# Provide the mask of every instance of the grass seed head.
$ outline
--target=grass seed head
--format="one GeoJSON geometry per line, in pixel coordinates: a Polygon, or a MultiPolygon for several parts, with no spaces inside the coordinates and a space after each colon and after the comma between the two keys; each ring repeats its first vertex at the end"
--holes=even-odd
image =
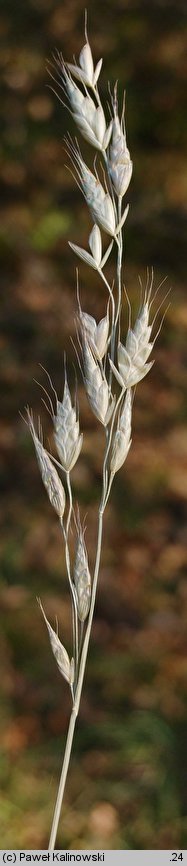
{"type": "Polygon", "coordinates": [[[116,234],[117,227],[115,210],[113,201],[106,188],[106,191],[97,176],[90,171],[83,159],[79,148],[74,144],[68,140],[66,144],[77,175],[77,181],[81,188],[95,223],[113,238],[116,234]]]}
{"type": "Polygon", "coordinates": [[[79,130],[87,141],[98,150],[104,151],[108,145],[112,129],[112,121],[107,129],[104,112],[101,106],[96,106],[94,101],[86,89],[84,94],[74,82],[71,75],[69,65],[64,63],[62,60],[57,60],[57,65],[61,67],[62,88],[67,95],[69,100],[71,112],[75,122],[79,130]]]}
{"type": "Polygon", "coordinates": [[[67,64],[69,69],[76,79],[88,86],[94,89],[96,85],[101,71],[102,63],[102,59],[99,60],[94,71],[94,66],[92,53],[87,34],[87,25],[86,21],[87,17],[87,13],[85,13],[85,34],[86,42],[81,51],[79,57],[79,64],[67,64]]]}
{"type": "Polygon", "coordinates": [[[111,417],[114,406],[114,402],[102,367],[95,358],[86,334],[85,327],[82,330],[82,345],[83,367],[83,374],[86,391],[92,410],[98,419],[105,426],[107,425],[111,417]]]}
{"type": "Polygon", "coordinates": [[[128,389],[125,398],[124,402],[118,421],[117,429],[113,440],[111,457],[110,468],[111,474],[114,475],[122,466],[126,459],[132,442],[131,435],[132,406],[132,398],[131,389],[128,389]]]}
{"type": "Polygon", "coordinates": [[[154,362],[147,363],[155,341],[150,342],[150,338],[153,326],[153,323],[149,325],[150,303],[150,297],[145,296],[133,328],[129,326],[125,346],[120,341],[117,352],[118,362],[118,370],[110,361],[114,374],[122,387],[130,388],[134,386],[145,377],[151,368],[154,362]]]}
{"type": "Polygon", "coordinates": [[[91,578],[89,570],[87,553],[86,548],[83,531],[79,519],[77,526],[77,543],[74,568],[74,581],[76,589],[77,603],[77,609],[79,620],[83,623],[88,615],[90,606],[91,594],[91,578]]]}
{"type": "Polygon", "coordinates": [[[126,136],[124,115],[125,111],[125,99],[123,106],[122,116],[120,121],[118,114],[117,85],[114,89],[114,97],[112,98],[112,102],[114,114],[114,118],[112,124],[112,132],[109,155],[109,171],[115,191],[118,196],[123,196],[127,190],[131,179],[133,167],[126,141],[126,136]]]}
{"type": "Polygon", "coordinates": [[[49,499],[60,519],[62,520],[65,508],[65,491],[56,469],[53,464],[47,452],[42,443],[40,436],[40,426],[39,429],[39,435],[36,434],[32,414],[28,409],[27,411],[28,424],[32,436],[36,452],[37,459],[43,482],[48,494],[49,499]]]}
{"type": "Polygon", "coordinates": [[[94,224],[94,225],[89,237],[89,245],[94,259],[97,265],[99,266],[101,262],[102,256],[102,242],[100,230],[97,224],[94,224]]]}
{"type": "Polygon", "coordinates": [[[60,640],[57,633],[52,628],[46,616],[42,605],[40,599],[37,599],[44,618],[47,627],[52,650],[54,656],[56,660],[58,668],[61,674],[71,686],[74,680],[74,659],[70,660],[67,652],[60,640]]]}
{"type": "Polygon", "coordinates": [[[71,471],[79,456],[81,450],[83,438],[82,434],[80,434],[79,421],[77,417],[76,411],[71,402],[71,396],[66,375],[65,376],[64,393],[62,403],[57,399],[56,412],[53,418],[55,431],[54,436],[57,450],[63,469],[67,472],[71,471]]]}
{"type": "Polygon", "coordinates": [[[90,315],[85,312],[80,311],[79,317],[80,315],[80,320],[91,348],[95,357],[96,358],[101,361],[105,355],[107,350],[108,343],[109,325],[109,320],[108,311],[106,316],[101,319],[97,326],[96,320],[90,315]]]}

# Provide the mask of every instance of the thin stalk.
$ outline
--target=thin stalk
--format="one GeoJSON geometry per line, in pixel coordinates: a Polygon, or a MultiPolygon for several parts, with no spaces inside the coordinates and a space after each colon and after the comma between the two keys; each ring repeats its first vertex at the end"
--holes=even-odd
{"type": "Polygon", "coordinates": [[[73,707],[69,724],[66,745],[59,786],[53,820],[50,838],[49,843],[48,851],[53,851],[55,848],[56,837],[57,833],[63,797],[69,764],[71,754],[74,732],[75,725],[76,719],[77,714],[74,705],[73,707]]]}
{"type": "MultiPolygon", "coordinates": [[[[120,317],[121,303],[121,279],[122,257],[123,248],[122,237],[122,231],[120,231],[119,234],[118,255],[117,256],[117,270],[118,292],[118,299],[117,308],[114,327],[115,331],[115,335],[118,322],[120,317]]],[[[118,201],[118,222],[120,222],[121,218],[121,208],[122,200],[121,196],[119,196],[118,201]]]]}
{"type": "Polygon", "coordinates": [[[112,324],[114,323],[115,315],[115,303],[113,293],[109,283],[108,282],[101,268],[98,267],[98,272],[100,276],[104,282],[109,292],[110,297],[112,306],[112,324]]]}
{"type": "MultiPolygon", "coordinates": [[[[103,112],[103,109],[99,93],[97,86],[97,85],[92,88],[92,89],[99,107],[100,107],[103,112]]],[[[105,152],[104,153],[105,155],[105,152]]]]}
{"type": "Polygon", "coordinates": [[[73,636],[73,654],[75,661],[75,671],[77,675],[78,663],[79,652],[78,629],[78,618],[77,613],[76,594],[74,585],[71,576],[71,571],[69,551],[68,538],[71,518],[73,505],[70,474],[69,470],[66,474],[67,487],[69,498],[69,508],[66,525],[66,529],[64,534],[65,544],[65,550],[66,564],[69,581],[70,585],[72,600],[72,614],[73,636]]]}
{"type": "MultiPolygon", "coordinates": [[[[98,271],[109,291],[110,296],[112,304],[112,316],[111,339],[111,359],[114,364],[115,357],[116,341],[117,325],[120,318],[121,300],[121,280],[122,258],[123,248],[122,231],[120,231],[119,236],[118,244],[117,263],[117,272],[118,292],[118,296],[116,314],[115,313],[115,303],[112,291],[110,286],[102,270],[98,267],[98,271]]],[[[121,208],[122,200],[120,196],[118,202],[118,220],[120,223],[121,215],[121,208]]],[[[112,381],[112,368],[110,368],[109,379],[109,386],[111,389],[112,381]]],[[[119,333],[118,335],[118,343],[119,341],[119,333]]]]}
{"type": "Polygon", "coordinates": [[[66,537],[68,538],[70,524],[72,511],[73,504],[72,499],[71,481],[70,478],[70,473],[69,470],[66,474],[67,485],[69,497],[69,509],[66,526],[66,537]]]}
{"type": "MultiPolygon", "coordinates": [[[[115,311],[115,303],[112,291],[110,286],[102,270],[103,269],[98,268],[98,272],[105,284],[108,289],[110,296],[112,307],[112,312],[111,333],[111,359],[114,364],[115,350],[115,335],[114,331],[115,311]]],[[[111,387],[112,375],[112,370],[110,369],[109,383],[109,387],[111,387]]]]}
{"type": "Polygon", "coordinates": [[[106,494],[104,502],[104,507],[105,509],[109,498],[109,497],[112,485],[114,478],[114,473],[111,473],[109,482],[107,492],[106,490],[106,494]]]}
{"type": "Polygon", "coordinates": [[[84,622],[81,622],[80,631],[79,649],[79,660],[81,655],[83,642],[84,634],[84,622]]]}
{"type": "Polygon", "coordinates": [[[77,672],[79,650],[78,649],[78,621],[76,599],[76,594],[74,585],[71,576],[71,571],[69,551],[68,540],[67,533],[65,529],[62,521],[60,521],[63,533],[65,546],[65,554],[67,573],[71,592],[72,612],[72,618],[73,640],[73,654],[75,661],[75,669],[77,672]]]}

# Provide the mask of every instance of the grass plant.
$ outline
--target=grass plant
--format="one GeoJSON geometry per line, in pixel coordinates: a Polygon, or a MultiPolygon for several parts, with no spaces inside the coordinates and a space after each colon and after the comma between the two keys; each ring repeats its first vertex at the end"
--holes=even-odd
{"type": "Polygon", "coordinates": [[[78,62],[66,63],[60,52],[56,52],[49,68],[52,89],[71,113],[78,131],[94,150],[94,160],[91,170],[84,160],[79,142],[67,135],[65,141],[73,172],[93,219],[93,225],[86,250],[71,241],[70,247],[75,256],[95,272],[97,280],[102,280],[106,289],[106,305],[102,319],[98,322],[86,311],[82,310],[77,276],[77,342],[76,355],[91,411],[105,430],[105,449],[102,471],[102,487],[98,513],[97,545],[93,575],[90,569],[85,537],[85,527],[75,502],[72,486],[72,472],[81,452],[83,440],[79,416],[78,396],[73,403],[64,360],[64,394],[61,402],[50,379],[50,393],[44,392],[53,425],[56,455],[49,454],[44,444],[40,419],[36,427],[31,410],[27,408],[27,420],[33,440],[39,467],[50,501],[58,516],[63,536],[72,610],[72,658],[63,645],[57,633],[48,621],[40,599],[39,603],[46,624],[53,653],[60,671],[71,691],[72,707],[60,780],[49,842],[49,852],[55,849],[64,792],[72,749],[76,720],[78,716],[90,639],[101,558],[104,514],[115,476],[126,460],[132,443],[132,416],[135,392],[140,381],[150,372],[153,362],[150,358],[161,324],[156,325],[156,320],[163,303],[159,305],[156,314],[152,314],[152,307],[159,288],[153,291],[153,271],[147,273],[146,286],[140,285],[140,303],[134,323],[131,314],[131,304],[123,284],[123,257],[124,247],[123,234],[129,207],[125,200],[132,173],[132,162],[126,139],[125,114],[125,94],[121,114],[118,107],[117,83],[112,91],[109,86],[109,118],[107,122],[100,96],[98,84],[103,60],[98,61],[95,67],[85,25],[85,41],[78,62]],[[112,284],[107,280],[106,267],[113,247],[115,251],[115,272],[112,284]],[[128,320],[127,332],[121,334],[121,313],[123,304],[127,304],[128,320]],[[75,550],[73,560],[69,542],[71,529],[75,537],[75,550]]]}

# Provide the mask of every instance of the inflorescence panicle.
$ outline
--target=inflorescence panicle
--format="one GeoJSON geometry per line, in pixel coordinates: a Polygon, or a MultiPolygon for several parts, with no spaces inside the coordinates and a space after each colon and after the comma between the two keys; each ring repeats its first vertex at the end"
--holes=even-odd
{"type": "MultiPolygon", "coordinates": [[[[89,251],[69,240],[72,251],[85,263],[96,272],[107,288],[108,298],[104,315],[98,323],[91,313],[81,309],[77,276],[77,293],[78,307],[76,322],[79,349],[76,353],[90,407],[94,415],[106,430],[106,448],[103,470],[103,489],[102,502],[106,503],[114,476],[126,460],[132,441],[131,435],[133,399],[136,386],[149,372],[154,362],[149,360],[157,335],[153,336],[153,327],[157,316],[151,317],[151,308],[158,291],[153,295],[153,271],[147,273],[147,283],[142,295],[139,311],[132,327],[129,299],[129,322],[126,335],[121,342],[120,335],[123,238],[122,231],[130,207],[126,205],[122,215],[121,202],[126,193],[130,183],[133,165],[127,145],[125,118],[125,94],[120,118],[118,103],[117,82],[112,93],[109,85],[111,104],[109,121],[107,121],[98,88],[98,82],[103,60],[98,61],[95,68],[85,22],[85,43],[79,55],[79,63],[66,63],[60,51],[56,51],[49,69],[51,80],[60,90],[62,103],[69,109],[79,132],[103,159],[102,180],[98,173],[95,156],[93,170],[89,168],[82,155],[78,141],[67,134],[65,138],[65,147],[71,161],[76,180],[84,196],[94,223],[88,238],[89,251]],[[111,286],[104,273],[104,268],[110,256],[115,240],[117,244],[117,273],[118,297],[116,297],[115,280],[111,286]],[[103,252],[103,232],[110,236],[110,243],[103,252]],[[119,385],[119,396],[114,392],[119,385]]],[[[71,566],[68,544],[68,537],[71,518],[74,512],[70,476],[82,449],[83,435],[80,429],[78,403],[73,404],[65,364],[64,369],[64,389],[62,401],[58,397],[48,373],[52,397],[41,384],[44,394],[43,401],[52,418],[56,458],[44,448],[41,422],[35,430],[32,412],[27,408],[27,420],[34,444],[41,475],[51,503],[57,512],[64,534],[69,581],[74,603],[74,616],[83,623],[89,614],[92,586],[84,535],[79,518],[75,520],[77,539],[75,561],[71,566]],[[56,467],[64,473],[67,489],[66,493],[56,467]],[[65,529],[64,513],[67,505],[69,510],[65,529]]]]}
{"type": "MultiPolygon", "coordinates": [[[[132,411],[134,390],[137,385],[149,372],[154,362],[149,360],[157,335],[152,335],[155,318],[150,317],[153,300],[153,271],[148,277],[138,313],[133,326],[130,313],[126,336],[120,340],[122,264],[123,243],[122,232],[128,213],[128,204],[121,213],[121,201],[128,189],[132,174],[132,162],[127,144],[125,120],[125,94],[120,118],[116,83],[112,94],[109,86],[111,102],[110,117],[107,121],[98,88],[98,82],[103,60],[98,61],[95,67],[87,34],[87,26],[85,21],[85,43],[79,55],[79,63],[66,63],[61,52],[57,51],[49,68],[50,77],[63,94],[62,103],[68,107],[79,131],[90,145],[103,157],[102,181],[98,173],[95,157],[93,171],[89,168],[82,155],[78,141],[67,135],[65,139],[66,150],[70,157],[77,182],[84,196],[94,223],[88,238],[89,251],[69,241],[72,251],[84,262],[96,272],[105,285],[109,295],[104,315],[98,323],[90,312],[82,310],[78,291],[77,332],[80,354],[76,351],[91,411],[106,430],[106,450],[103,469],[103,489],[102,502],[106,503],[113,478],[126,459],[131,445],[132,411]],[[114,240],[117,244],[117,273],[118,295],[116,299],[115,281],[111,287],[103,271],[111,253],[114,240]],[[103,232],[110,236],[110,242],[103,253],[103,232]],[[120,389],[119,396],[115,393],[117,385],[120,389]]],[[[83,435],[80,430],[78,402],[73,406],[65,365],[63,399],[59,399],[48,374],[52,395],[41,385],[44,395],[43,400],[52,418],[55,445],[58,459],[44,448],[41,422],[36,432],[32,412],[27,408],[27,421],[32,437],[42,478],[50,500],[58,515],[64,534],[68,575],[74,603],[74,616],[83,622],[89,614],[91,594],[91,580],[83,532],[80,519],[76,522],[77,541],[75,563],[71,565],[68,544],[68,537],[71,518],[74,512],[70,476],[82,449],[83,435]],[[64,473],[67,489],[66,493],[56,467],[64,473]],[[63,516],[67,505],[68,515],[65,526],[63,516]],[[53,399],[55,394],[55,408],[53,399]]]]}

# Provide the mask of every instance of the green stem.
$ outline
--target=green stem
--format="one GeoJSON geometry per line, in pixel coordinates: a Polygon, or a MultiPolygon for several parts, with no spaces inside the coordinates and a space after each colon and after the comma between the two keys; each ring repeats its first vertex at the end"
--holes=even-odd
{"type": "Polygon", "coordinates": [[[70,719],[65,751],[60,780],[58,792],[55,809],[53,821],[49,843],[48,851],[53,851],[55,848],[56,836],[57,834],[60,815],[64,791],[67,775],[71,753],[76,719],[77,714],[75,709],[73,707],[70,719]]]}

